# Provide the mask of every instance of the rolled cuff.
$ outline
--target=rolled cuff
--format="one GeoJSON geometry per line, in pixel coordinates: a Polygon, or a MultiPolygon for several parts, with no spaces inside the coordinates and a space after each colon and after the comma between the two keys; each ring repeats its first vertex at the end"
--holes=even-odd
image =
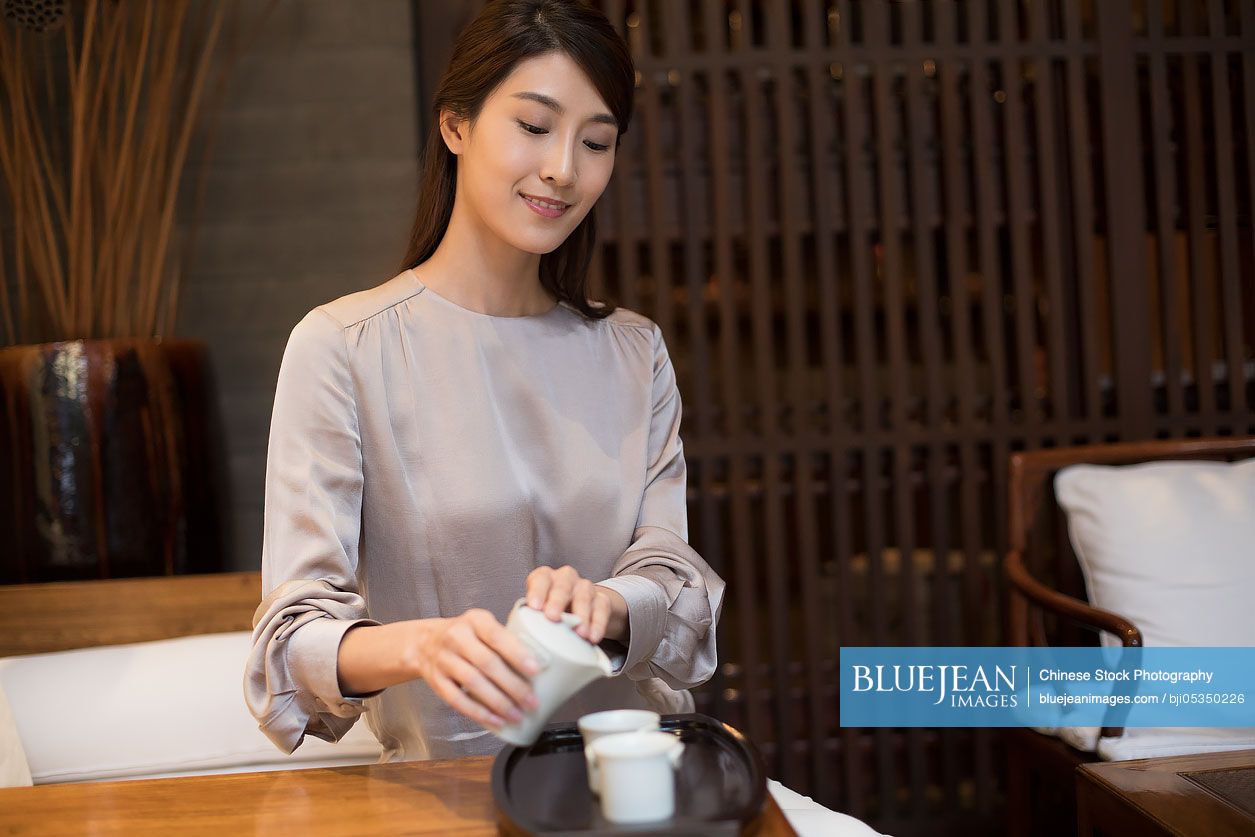
{"type": "MultiPolygon", "coordinates": [[[[666,624],[669,605],[665,590],[657,583],[641,576],[621,575],[601,581],[598,585],[618,592],[626,601],[628,613],[629,635],[625,654],[611,654],[611,660],[617,665],[614,674],[630,673],[644,661],[651,659],[663,638],[666,624]]],[[[650,676],[647,671],[641,671],[642,677],[650,676]]]]}
{"type": "Polygon", "coordinates": [[[341,693],[338,678],[338,649],[345,633],[352,627],[366,625],[380,625],[378,621],[367,619],[348,620],[324,617],[313,620],[293,633],[288,642],[288,668],[296,682],[302,684],[314,698],[314,705],[319,714],[328,713],[341,718],[356,718],[364,709],[364,699],[374,694],[348,697],[341,693]]]}

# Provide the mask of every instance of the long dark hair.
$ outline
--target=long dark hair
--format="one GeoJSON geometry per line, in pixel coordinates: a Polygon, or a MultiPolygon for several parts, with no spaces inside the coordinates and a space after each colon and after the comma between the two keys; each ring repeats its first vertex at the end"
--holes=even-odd
{"type": "MultiPolygon", "coordinates": [[[[403,269],[416,267],[431,256],[446,233],[454,204],[457,159],[445,145],[439,128],[442,109],[473,122],[488,96],[522,60],[556,51],[567,54],[587,75],[618,123],[619,138],[627,130],[633,103],[635,69],[627,46],[602,13],[576,0],[492,0],[459,36],[449,65],[439,83],[432,102],[433,118],[422,161],[417,212],[403,269]]],[[[587,297],[588,270],[596,240],[595,206],[559,247],[540,257],[539,278],[545,289],[589,318],[600,319],[614,312],[613,304],[591,305],[587,297]]]]}

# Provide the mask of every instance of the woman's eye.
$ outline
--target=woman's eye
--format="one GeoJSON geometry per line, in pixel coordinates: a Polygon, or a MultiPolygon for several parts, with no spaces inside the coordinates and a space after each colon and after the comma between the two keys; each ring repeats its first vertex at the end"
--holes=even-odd
{"type": "Polygon", "coordinates": [[[547,130],[520,120],[518,120],[518,124],[529,133],[537,135],[547,133],[547,130]]]}
{"type": "Polygon", "coordinates": [[[608,149],[609,145],[595,143],[591,141],[585,141],[585,145],[592,150],[596,152],[602,152],[608,149]]]}

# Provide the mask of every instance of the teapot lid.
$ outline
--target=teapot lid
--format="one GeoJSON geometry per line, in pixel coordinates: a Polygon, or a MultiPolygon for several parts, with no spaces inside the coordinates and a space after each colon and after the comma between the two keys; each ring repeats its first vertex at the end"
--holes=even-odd
{"type": "Polygon", "coordinates": [[[569,613],[563,613],[559,622],[552,621],[542,612],[520,603],[516,614],[531,637],[543,648],[572,662],[604,669],[609,668],[609,660],[601,649],[579,636],[574,629],[583,622],[579,616],[569,613]]]}

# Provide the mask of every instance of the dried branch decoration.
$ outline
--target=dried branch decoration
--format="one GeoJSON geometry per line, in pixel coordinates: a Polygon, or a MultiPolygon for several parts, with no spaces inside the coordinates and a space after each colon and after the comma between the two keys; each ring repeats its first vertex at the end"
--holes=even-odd
{"type": "Polygon", "coordinates": [[[215,51],[236,5],[232,2],[191,3],[185,0],[4,0],[0,29],[0,141],[0,171],[8,192],[0,203],[12,205],[12,232],[0,228],[0,327],[6,343],[98,337],[157,336],[173,326],[181,272],[175,223],[176,204],[192,135],[202,112],[215,51]]]}

